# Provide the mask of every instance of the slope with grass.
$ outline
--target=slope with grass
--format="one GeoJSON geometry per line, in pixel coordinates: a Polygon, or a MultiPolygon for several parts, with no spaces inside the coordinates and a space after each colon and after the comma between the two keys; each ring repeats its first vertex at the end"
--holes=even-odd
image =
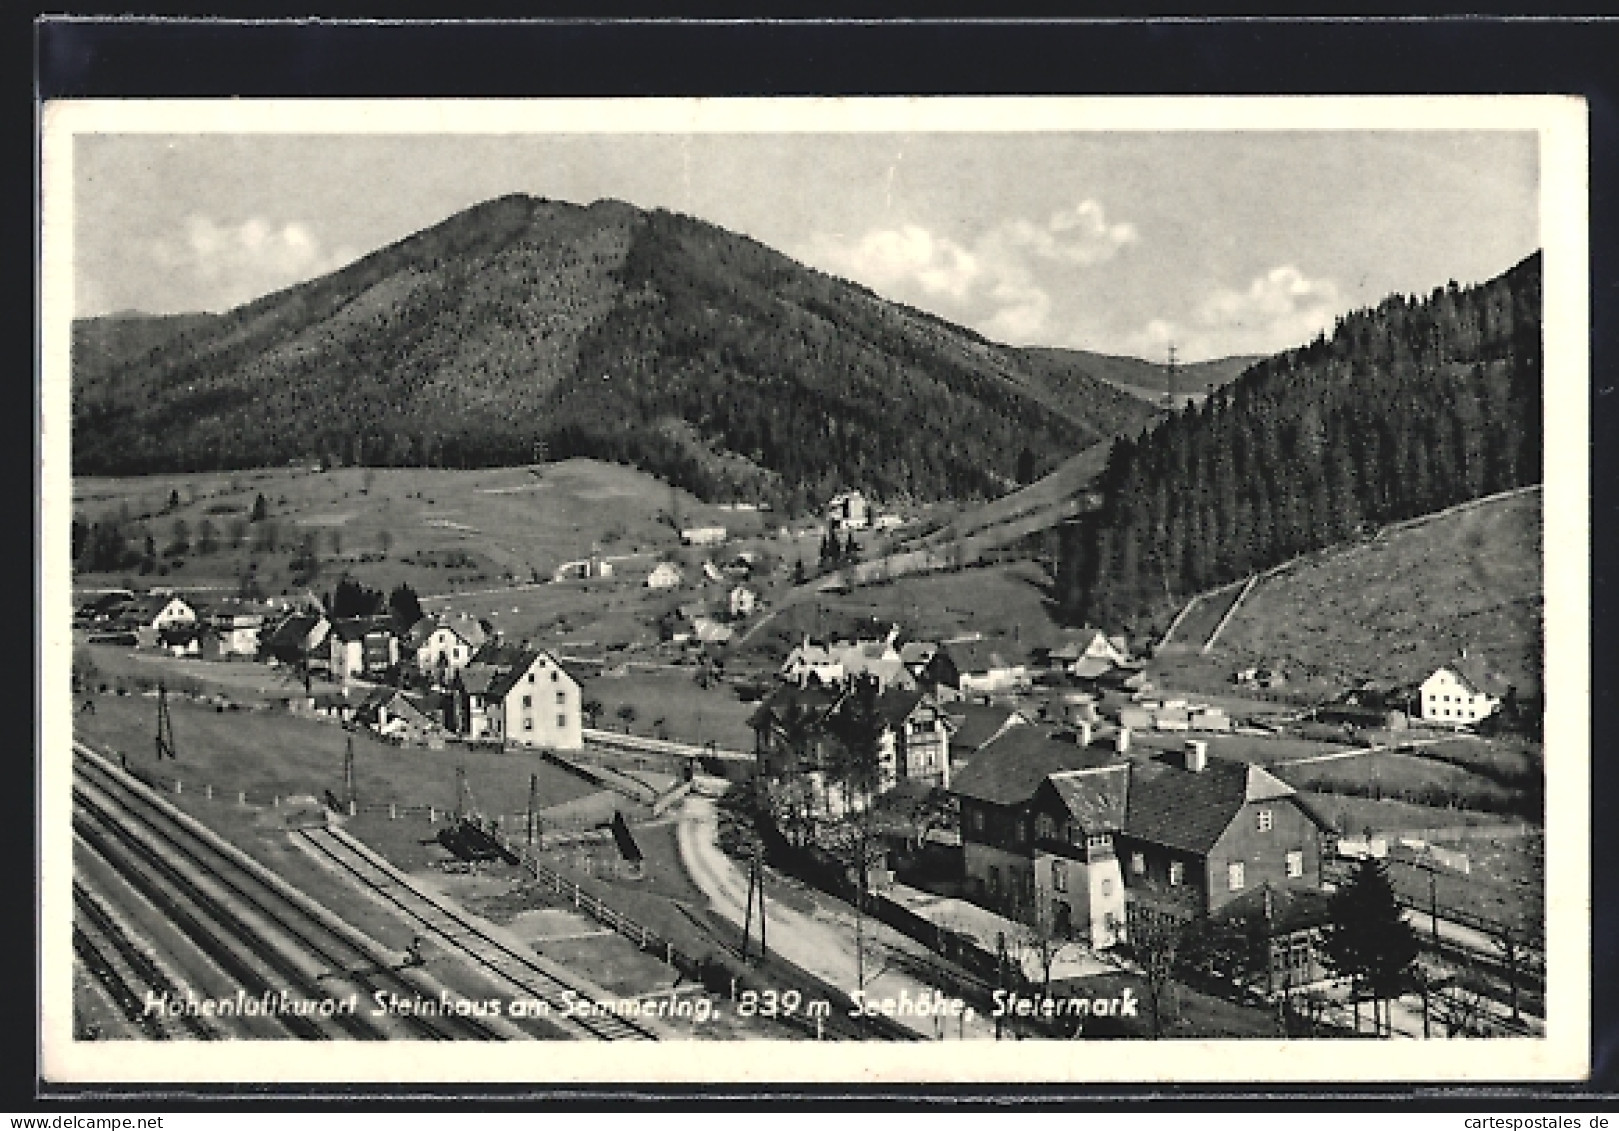
{"type": "Polygon", "coordinates": [[[1542,493],[1538,486],[1470,503],[1387,530],[1374,539],[1303,558],[1259,582],[1222,634],[1215,650],[1229,662],[1247,660],[1275,663],[1339,687],[1363,679],[1410,684],[1419,682],[1465,647],[1527,695],[1540,690],[1543,640],[1543,588],[1541,558],[1542,493]]]}

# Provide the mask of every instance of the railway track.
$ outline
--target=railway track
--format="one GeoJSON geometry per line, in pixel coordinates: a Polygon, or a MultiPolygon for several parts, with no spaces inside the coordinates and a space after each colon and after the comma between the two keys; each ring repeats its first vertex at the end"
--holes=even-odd
{"type": "MultiPolygon", "coordinates": [[[[497,1039],[526,1036],[517,1026],[452,1011],[378,1011],[371,1008],[374,992],[436,1003],[449,991],[419,971],[400,969],[390,952],[341,921],[93,753],[78,747],[75,756],[72,817],[77,849],[107,868],[173,927],[247,998],[261,1003],[290,1035],[305,1039],[497,1039]]],[[[154,970],[144,970],[104,934],[96,946],[94,916],[82,916],[86,956],[93,952],[131,991],[130,979],[153,989],[154,970]]]]}
{"type": "Polygon", "coordinates": [[[545,1003],[549,1019],[588,1040],[659,1040],[659,1028],[639,1018],[622,1015],[600,1000],[599,990],[566,977],[534,956],[508,946],[454,907],[437,900],[406,881],[402,876],[339,830],[317,825],[297,832],[313,852],[412,921],[429,937],[434,937],[485,972],[516,988],[526,1000],[545,1003]]]}
{"type": "Polygon", "coordinates": [[[223,1034],[213,1025],[199,1017],[187,1015],[177,1017],[145,1011],[145,992],[174,993],[178,989],[163,971],[119,927],[111,912],[76,879],[72,891],[75,913],[72,936],[75,957],[101,987],[137,1035],[156,1040],[191,1039],[215,1039],[223,1034]]]}

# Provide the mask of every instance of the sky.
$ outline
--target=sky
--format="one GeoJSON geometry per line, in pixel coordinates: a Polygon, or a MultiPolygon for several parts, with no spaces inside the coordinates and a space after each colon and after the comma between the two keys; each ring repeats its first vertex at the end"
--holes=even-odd
{"type": "Polygon", "coordinates": [[[606,197],[687,213],[757,239],[793,257],[1011,344],[1071,347],[1162,361],[1172,341],[1182,361],[1281,350],[1308,340],[1343,313],[1397,293],[1424,294],[1448,282],[1475,283],[1500,273],[1540,246],[1537,135],[1526,131],[1317,130],[1293,132],[1166,132],[391,135],[197,134],[80,134],[73,148],[75,313],[217,311],[321,274],[484,200],[515,191],[583,204],[606,197]]]}

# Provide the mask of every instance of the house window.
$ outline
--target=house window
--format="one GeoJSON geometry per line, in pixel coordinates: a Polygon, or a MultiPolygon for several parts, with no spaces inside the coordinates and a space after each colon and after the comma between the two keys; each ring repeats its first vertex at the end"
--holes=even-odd
{"type": "Polygon", "coordinates": [[[558,682],[559,677],[557,672],[553,670],[550,674],[550,678],[553,683],[558,682]]]}
{"type": "Polygon", "coordinates": [[[1066,892],[1067,888],[1066,866],[1064,862],[1059,860],[1053,860],[1051,868],[1052,884],[1055,891],[1066,892]]]}
{"type": "Polygon", "coordinates": [[[1257,827],[1259,832],[1269,832],[1273,827],[1273,811],[1267,808],[1265,809],[1260,809],[1257,814],[1257,827]]]}
{"type": "Polygon", "coordinates": [[[557,705],[566,705],[566,693],[562,691],[558,691],[556,694],[556,701],[557,705]]]}
{"type": "Polygon", "coordinates": [[[1169,882],[1170,886],[1181,886],[1184,882],[1184,876],[1185,872],[1184,863],[1180,861],[1171,861],[1169,868],[1169,882]]]}
{"type": "Polygon", "coordinates": [[[535,676],[532,671],[527,674],[527,682],[531,683],[535,682],[535,676]]]}
{"type": "Polygon", "coordinates": [[[523,730],[528,731],[533,731],[533,720],[530,716],[523,719],[523,730]]]}
{"type": "Polygon", "coordinates": [[[983,811],[975,808],[971,812],[971,826],[974,832],[983,832],[985,827],[985,815],[983,811]]]}
{"type": "Polygon", "coordinates": [[[1021,845],[1025,843],[1027,839],[1027,828],[1025,823],[1021,817],[1014,819],[1014,838],[1016,843],[1021,845]]]}
{"type": "Polygon", "coordinates": [[[1288,878],[1299,878],[1303,876],[1304,872],[1303,851],[1291,851],[1286,854],[1286,874],[1288,878]]]}
{"type": "Polygon", "coordinates": [[[999,880],[999,871],[998,867],[992,866],[987,869],[988,890],[993,895],[997,895],[1000,889],[999,880]]]}
{"type": "Polygon", "coordinates": [[[522,707],[526,709],[532,707],[532,696],[528,695],[522,696],[522,707]]]}
{"type": "Polygon", "coordinates": [[[1110,878],[1103,878],[1101,885],[1101,893],[1103,897],[1110,897],[1113,893],[1113,880],[1110,878]]]}
{"type": "Polygon", "coordinates": [[[1241,862],[1235,862],[1228,865],[1227,876],[1229,890],[1234,892],[1242,890],[1245,885],[1245,864],[1241,862]]]}
{"type": "Polygon", "coordinates": [[[1042,813],[1036,816],[1035,822],[1036,834],[1037,839],[1053,839],[1055,835],[1055,821],[1047,814],[1042,813]]]}
{"type": "Polygon", "coordinates": [[[567,724],[565,715],[557,715],[557,728],[566,728],[567,724]]]}
{"type": "Polygon", "coordinates": [[[1145,874],[1146,870],[1146,861],[1143,853],[1137,852],[1131,854],[1131,870],[1133,874],[1140,875],[1145,874]]]}

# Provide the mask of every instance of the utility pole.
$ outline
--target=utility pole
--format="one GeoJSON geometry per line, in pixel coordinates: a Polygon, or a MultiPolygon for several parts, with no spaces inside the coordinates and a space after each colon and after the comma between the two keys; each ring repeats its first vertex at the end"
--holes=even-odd
{"type": "Polygon", "coordinates": [[[357,795],[355,773],[353,738],[350,734],[346,740],[344,767],[345,793],[349,815],[353,816],[357,809],[357,795]]]}
{"type": "Polygon", "coordinates": [[[1168,363],[1166,377],[1165,409],[1171,411],[1175,409],[1175,399],[1178,372],[1176,347],[1172,341],[1167,345],[1168,363]]]}
{"type": "Polygon", "coordinates": [[[531,848],[535,842],[535,835],[537,788],[537,774],[531,774],[528,797],[526,820],[526,842],[531,848]]]}
{"type": "Polygon", "coordinates": [[[158,690],[156,747],[157,760],[161,761],[165,756],[172,760],[177,760],[177,756],[172,729],[172,721],[168,706],[165,683],[160,682],[158,690]]]}

